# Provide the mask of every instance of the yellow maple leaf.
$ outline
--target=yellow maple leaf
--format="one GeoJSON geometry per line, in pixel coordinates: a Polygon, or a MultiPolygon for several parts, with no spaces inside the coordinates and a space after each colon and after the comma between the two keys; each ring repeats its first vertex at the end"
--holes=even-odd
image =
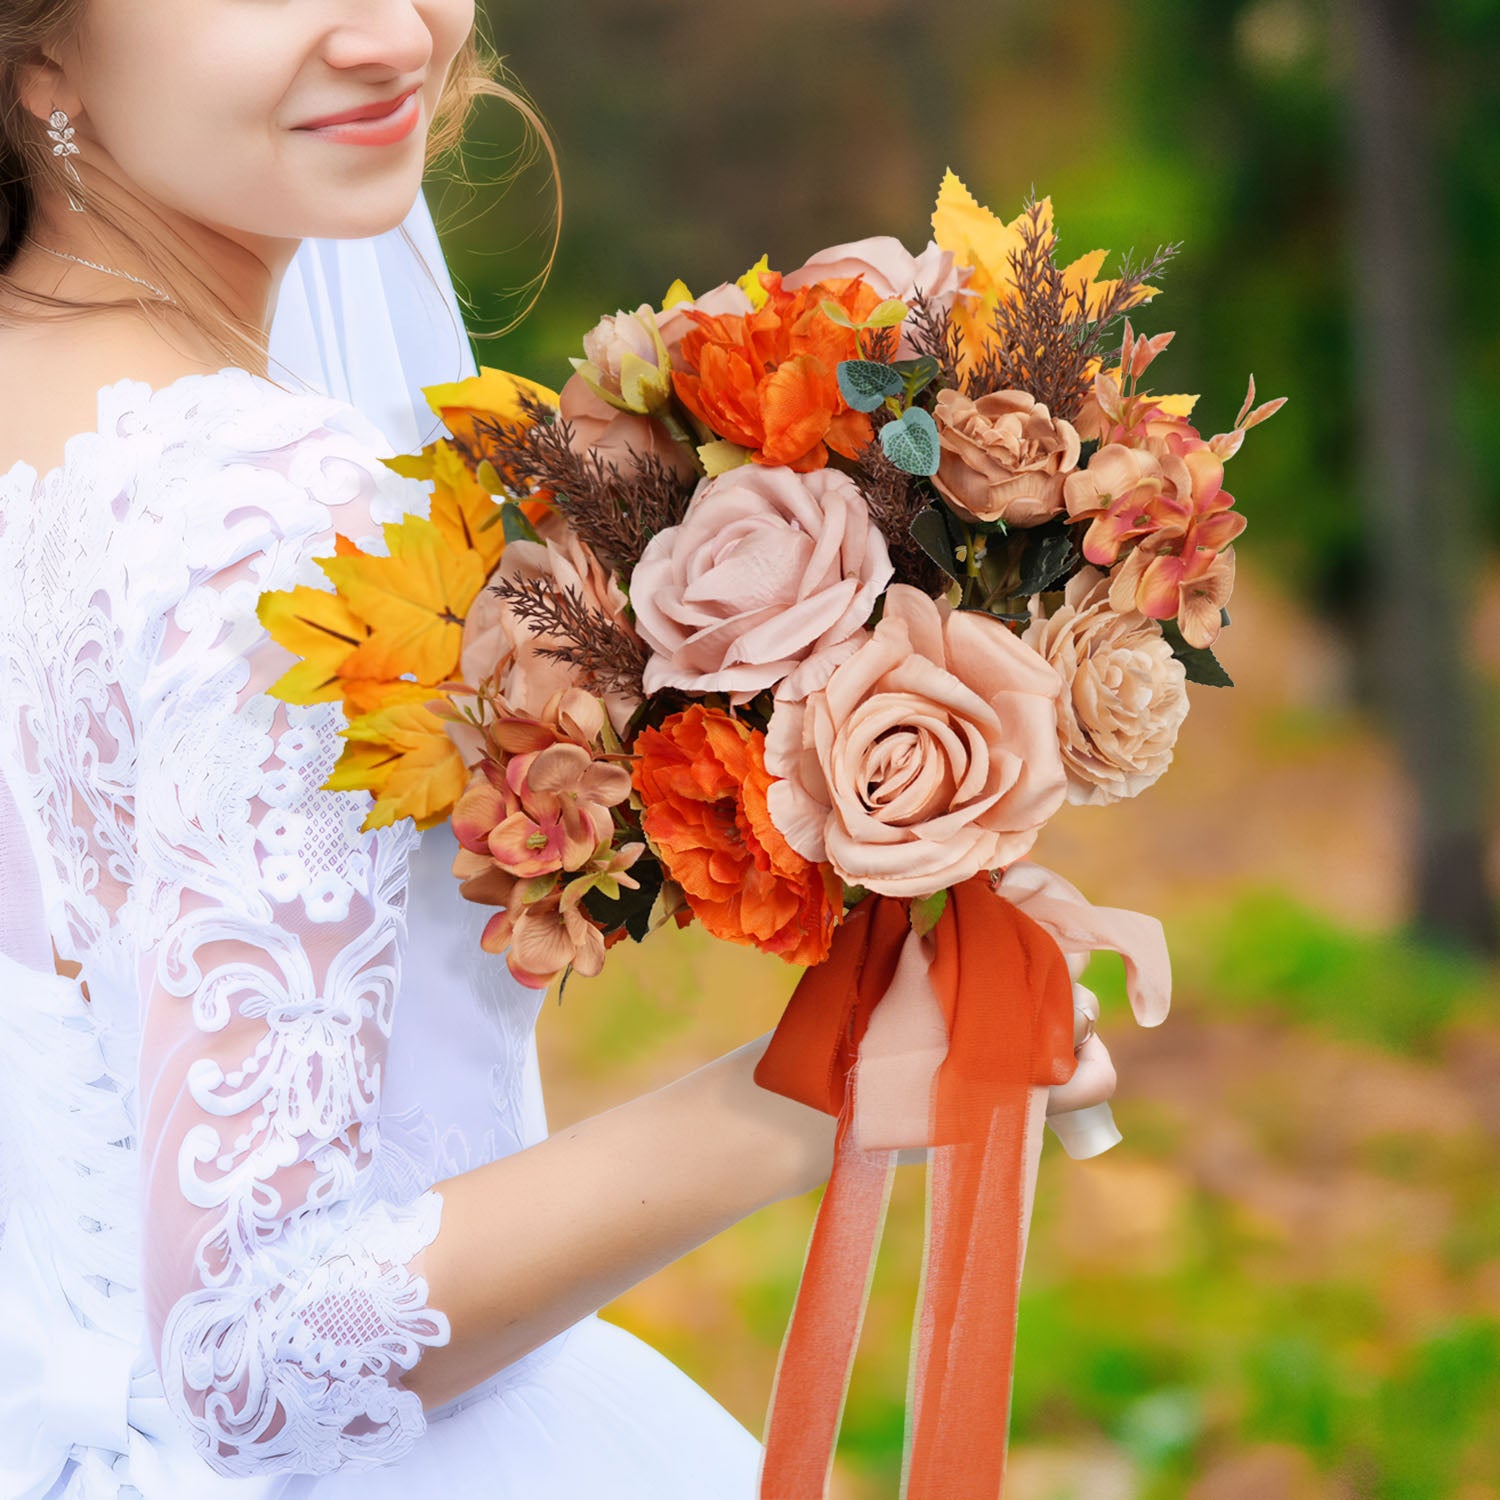
{"type": "Polygon", "coordinates": [[[388,550],[387,556],[372,556],[357,552],[318,560],[351,612],[369,626],[369,636],[340,664],[345,676],[390,681],[409,674],[421,683],[436,684],[448,679],[459,659],[464,616],[488,576],[483,556],[471,549],[454,550],[434,521],[410,514],[398,522],[387,522],[383,528],[388,550]]]}
{"type": "Polygon", "coordinates": [[[467,467],[461,454],[449,443],[440,440],[435,446],[432,465],[433,493],[429,516],[453,551],[473,550],[481,556],[487,575],[497,566],[505,545],[504,530],[500,524],[483,524],[496,515],[500,505],[467,467]]]}
{"type": "Polygon", "coordinates": [[[302,658],[268,689],[270,695],[288,703],[307,704],[342,699],[345,690],[339,669],[352,652],[368,638],[369,630],[338,594],[304,584],[290,590],[263,592],[257,604],[257,617],[276,643],[302,658]]]}
{"type": "MultiPolygon", "coordinates": [[[[953,316],[961,337],[961,368],[965,369],[982,354],[992,337],[992,314],[1001,301],[1011,302],[1019,295],[1011,256],[1021,256],[1026,244],[1021,228],[1029,216],[1026,209],[1008,224],[979,202],[951,169],[944,173],[932,219],[934,239],[942,249],[953,251],[957,264],[973,268],[965,290],[973,295],[956,299],[953,316]]],[[[1068,264],[1061,272],[1072,312],[1095,319],[1118,286],[1118,280],[1095,280],[1109,254],[1104,250],[1094,250],[1068,264]]],[[[1040,199],[1036,211],[1045,250],[1051,254],[1056,242],[1051,198],[1040,199]]],[[[1122,306],[1129,308],[1157,294],[1158,288],[1142,285],[1122,306]]]]}
{"type": "Polygon", "coordinates": [[[423,703],[408,700],[353,719],[343,732],[347,743],[325,787],[329,790],[370,790],[376,797],[361,826],[364,831],[389,825],[402,818],[411,818],[419,829],[427,829],[446,819],[468,781],[468,774],[460,754],[447,733],[444,722],[423,703]]]}
{"type": "Polygon", "coordinates": [[[479,374],[461,381],[424,387],[423,393],[435,413],[440,416],[451,433],[470,446],[476,444],[475,417],[489,418],[507,425],[517,425],[522,421],[521,398],[523,392],[555,408],[559,400],[557,393],[537,383],[495,368],[481,367],[479,374]]]}

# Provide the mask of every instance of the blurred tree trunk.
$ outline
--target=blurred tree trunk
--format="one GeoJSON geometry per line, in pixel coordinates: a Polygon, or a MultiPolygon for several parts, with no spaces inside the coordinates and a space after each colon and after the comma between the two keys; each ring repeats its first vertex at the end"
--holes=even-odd
{"type": "Polygon", "coordinates": [[[1371,587],[1364,644],[1372,654],[1370,673],[1417,793],[1415,923],[1421,933],[1491,954],[1498,948],[1496,907],[1484,869],[1485,781],[1476,689],[1464,652],[1477,550],[1472,505],[1456,483],[1450,408],[1451,353],[1444,296],[1447,238],[1433,155],[1426,143],[1428,70],[1422,39],[1427,0],[1341,0],[1347,39],[1357,366],[1361,415],[1360,484],[1368,522],[1371,587]]]}

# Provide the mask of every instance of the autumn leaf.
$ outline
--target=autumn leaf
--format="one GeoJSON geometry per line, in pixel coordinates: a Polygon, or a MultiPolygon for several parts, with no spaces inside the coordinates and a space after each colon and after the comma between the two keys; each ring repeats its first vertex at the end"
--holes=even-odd
{"type": "Polygon", "coordinates": [[[342,699],[345,691],[339,668],[371,632],[337,593],[301,584],[290,590],[263,592],[257,604],[257,617],[276,643],[302,658],[268,689],[270,695],[288,703],[309,704],[342,699]]]}
{"type": "Polygon", "coordinates": [[[441,417],[450,432],[471,447],[476,446],[475,417],[484,417],[512,426],[522,423],[521,396],[524,392],[554,408],[560,400],[557,393],[535,382],[489,367],[481,367],[479,374],[461,381],[424,387],[423,393],[434,412],[441,417]]]}
{"type": "Polygon", "coordinates": [[[357,678],[344,681],[344,706],[347,717],[351,720],[399,703],[436,701],[438,695],[432,685],[403,680],[388,680],[357,678]]]}
{"type": "Polygon", "coordinates": [[[462,455],[450,443],[439,441],[433,456],[433,495],[429,516],[454,551],[474,550],[482,557],[486,576],[494,570],[504,549],[504,528],[497,524],[483,525],[498,510],[499,504],[465,465],[462,455]]]}
{"type": "MultiPolygon", "coordinates": [[[[942,249],[952,251],[958,264],[973,268],[965,290],[975,295],[958,297],[953,307],[965,352],[973,357],[989,339],[994,308],[1002,301],[1012,302],[1018,294],[1011,256],[1020,257],[1026,248],[1022,228],[1028,214],[1025,210],[1008,224],[979,202],[951,169],[944,174],[932,219],[934,239],[942,249]]],[[[1096,249],[1068,264],[1061,272],[1070,306],[1079,315],[1095,319],[1119,282],[1095,280],[1110,252],[1096,249]]],[[[1051,254],[1055,245],[1052,202],[1049,196],[1036,204],[1044,248],[1051,254]]],[[[1133,306],[1157,294],[1159,288],[1141,285],[1124,306],[1133,306]]]]}
{"type": "Polygon", "coordinates": [[[369,635],[340,666],[347,677],[393,680],[409,673],[421,683],[435,684],[446,680],[458,665],[464,616],[488,575],[481,554],[471,549],[452,550],[436,523],[410,514],[398,522],[387,522],[383,528],[389,556],[373,556],[359,553],[318,560],[353,614],[370,625],[369,635]]]}
{"type": "Polygon", "coordinates": [[[389,825],[402,818],[411,818],[419,829],[431,828],[447,817],[467,783],[468,775],[460,754],[447,733],[443,720],[422,702],[405,701],[353,719],[342,733],[348,742],[324,788],[331,790],[369,790],[376,798],[361,826],[364,831],[389,825]]]}

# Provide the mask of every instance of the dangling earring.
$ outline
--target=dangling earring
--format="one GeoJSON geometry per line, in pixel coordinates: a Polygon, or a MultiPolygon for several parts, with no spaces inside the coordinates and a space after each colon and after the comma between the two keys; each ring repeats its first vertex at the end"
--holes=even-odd
{"type": "MultiPolygon", "coordinates": [[[[82,183],[76,168],[69,158],[79,154],[79,147],[73,142],[74,128],[68,125],[69,117],[65,111],[58,109],[50,114],[48,136],[54,141],[53,154],[64,158],[65,163],[74,180],[81,189],[82,183]]],[[[78,201],[69,188],[69,200],[72,210],[80,212],[85,211],[86,205],[78,201]]]]}

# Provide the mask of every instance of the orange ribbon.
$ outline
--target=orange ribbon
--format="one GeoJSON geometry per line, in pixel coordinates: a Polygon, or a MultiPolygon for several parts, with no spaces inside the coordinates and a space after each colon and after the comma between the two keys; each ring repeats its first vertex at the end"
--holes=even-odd
{"type": "Polygon", "coordinates": [[[901,1500],[993,1500],[1001,1494],[1007,1448],[1017,1305],[1026,1234],[1028,1132],[1042,1127],[1031,1107],[1034,1089],[1067,1081],[1075,1069],[1072,976],[1057,940],[980,875],[954,888],[931,938],[926,981],[942,1014],[949,1045],[933,1077],[924,1130],[919,1109],[898,1117],[886,1095],[871,1134],[855,1129],[860,1047],[874,1011],[894,984],[909,982],[912,938],[907,902],[869,896],[847,916],[824,963],[805,972],[753,1076],[762,1086],[839,1117],[834,1166],[819,1206],[801,1282],[776,1371],[760,1479],[760,1500],[824,1500],[896,1161],[889,1144],[929,1146],[929,1207],[921,1308],[911,1368],[901,1500]]]}

